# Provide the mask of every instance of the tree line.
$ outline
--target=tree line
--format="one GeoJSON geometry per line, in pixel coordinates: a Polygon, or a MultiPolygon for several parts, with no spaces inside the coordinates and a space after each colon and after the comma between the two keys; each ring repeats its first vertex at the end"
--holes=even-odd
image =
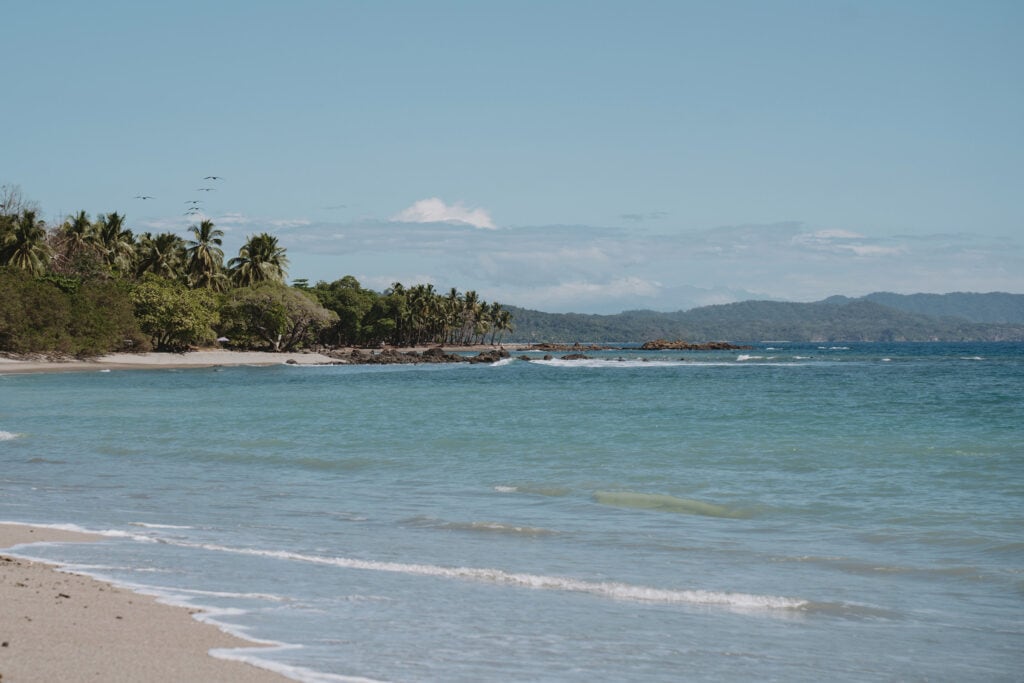
{"type": "Polygon", "coordinates": [[[288,351],[310,347],[494,343],[512,328],[512,314],[497,303],[486,303],[474,290],[463,293],[454,288],[441,295],[429,284],[406,287],[397,282],[382,293],[363,288],[353,276],[311,285],[305,279],[286,285],[288,257],[275,236],[265,232],[248,237],[236,256],[225,260],[222,231],[207,219],[189,227],[187,238],[170,232],[136,234],[118,211],[91,217],[83,210],[52,226],[44,222],[37,207],[23,198],[18,187],[4,186],[0,188],[0,351],[88,356],[124,349],[177,351],[219,342],[228,348],[288,351]]]}

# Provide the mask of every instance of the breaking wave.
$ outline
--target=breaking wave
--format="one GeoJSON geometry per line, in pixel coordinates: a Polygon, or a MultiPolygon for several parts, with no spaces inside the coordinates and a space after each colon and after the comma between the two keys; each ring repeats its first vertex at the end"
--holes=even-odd
{"type": "Polygon", "coordinates": [[[765,611],[800,611],[812,604],[806,600],[791,597],[717,591],[657,588],[611,581],[594,581],[555,576],[510,572],[494,568],[446,567],[437,565],[364,560],[353,558],[310,555],[288,551],[230,547],[216,544],[177,542],[169,542],[175,545],[213,551],[362,570],[435,577],[453,580],[466,580],[511,587],[584,593],[615,600],[719,607],[742,612],[765,611]]]}
{"type": "Polygon", "coordinates": [[[570,489],[566,487],[535,485],[496,485],[492,489],[499,493],[516,493],[529,494],[553,497],[561,497],[570,494],[570,489]]]}

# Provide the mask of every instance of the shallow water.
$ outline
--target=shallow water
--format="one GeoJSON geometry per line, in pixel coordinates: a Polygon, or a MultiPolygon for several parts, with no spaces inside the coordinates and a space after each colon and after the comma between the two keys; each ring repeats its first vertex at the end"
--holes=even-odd
{"type": "Polygon", "coordinates": [[[304,680],[654,680],[1021,680],[1024,587],[1024,345],[874,344],[768,344],[740,352],[606,352],[589,361],[511,361],[496,365],[229,368],[0,376],[0,520],[73,525],[111,535],[101,544],[32,547],[29,555],[67,562],[93,574],[213,610],[215,620],[252,637],[295,646],[243,654],[304,680]]]}

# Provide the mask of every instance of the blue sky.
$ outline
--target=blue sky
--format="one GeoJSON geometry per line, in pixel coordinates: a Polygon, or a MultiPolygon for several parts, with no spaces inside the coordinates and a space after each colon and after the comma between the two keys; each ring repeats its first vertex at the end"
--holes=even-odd
{"type": "Polygon", "coordinates": [[[484,299],[551,311],[612,312],[633,308],[671,310],[748,298],[811,300],[883,290],[902,292],[1024,291],[1024,2],[655,1],[375,2],[95,2],[10,3],[3,9],[0,183],[18,185],[54,223],[73,211],[124,212],[135,231],[187,231],[186,201],[201,200],[204,214],[227,232],[225,248],[234,253],[247,235],[271,231],[288,250],[291,277],[331,281],[349,273],[376,290],[394,281],[477,290],[484,299]]]}

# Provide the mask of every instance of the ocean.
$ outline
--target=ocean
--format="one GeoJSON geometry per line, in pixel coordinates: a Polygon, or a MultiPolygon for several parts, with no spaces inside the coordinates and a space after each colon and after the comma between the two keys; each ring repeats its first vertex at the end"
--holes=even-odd
{"type": "Polygon", "coordinates": [[[32,546],[21,553],[197,608],[226,629],[278,647],[219,653],[273,668],[301,681],[1024,681],[1024,344],[802,344],[770,341],[742,351],[693,352],[606,351],[580,361],[509,359],[494,365],[220,367],[0,376],[0,520],[83,529],[108,536],[100,543],[32,546]]]}

